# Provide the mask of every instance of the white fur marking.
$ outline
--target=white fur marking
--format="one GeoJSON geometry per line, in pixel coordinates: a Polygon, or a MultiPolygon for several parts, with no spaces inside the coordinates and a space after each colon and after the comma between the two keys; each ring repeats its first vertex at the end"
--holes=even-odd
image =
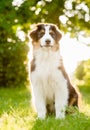
{"type": "MultiPolygon", "coordinates": [[[[34,52],[36,62],[35,60],[35,62],[36,66],[35,71],[34,70],[31,74],[31,79],[33,86],[32,88],[33,92],[33,98],[38,115],[39,118],[44,119],[46,115],[46,104],[52,102],[54,99],[55,96],[55,104],[56,118],[64,118],[65,114],[65,107],[67,106],[68,100],[68,92],[67,83],[64,77],[63,76],[62,72],[58,69],[58,66],[60,66],[60,56],[59,51],[54,51],[56,52],[51,51],[50,48],[40,48],[34,52]]],[[[46,27],[46,31],[48,35],[48,31],[49,27],[46,27]]],[[[46,37],[47,39],[47,34],[44,38],[44,41],[46,37]]]]}
{"type": "Polygon", "coordinates": [[[50,29],[49,31],[50,27],[51,26],[45,26],[45,33],[41,39],[39,40],[41,45],[41,46],[45,46],[46,44],[46,42],[44,41],[48,40],[52,41],[50,43],[51,46],[53,46],[55,41],[54,40],[50,34],[49,33],[50,29]]]}

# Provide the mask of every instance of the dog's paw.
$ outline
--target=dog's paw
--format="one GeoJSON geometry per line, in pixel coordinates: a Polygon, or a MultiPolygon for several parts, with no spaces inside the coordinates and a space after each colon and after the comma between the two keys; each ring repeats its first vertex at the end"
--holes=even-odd
{"type": "Polygon", "coordinates": [[[64,119],[65,117],[65,113],[63,111],[62,113],[60,112],[56,114],[56,119],[64,119]]]}
{"type": "Polygon", "coordinates": [[[46,115],[45,113],[41,112],[38,113],[38,118],[42,120],[43,119],[45,119],[46,115]]]}

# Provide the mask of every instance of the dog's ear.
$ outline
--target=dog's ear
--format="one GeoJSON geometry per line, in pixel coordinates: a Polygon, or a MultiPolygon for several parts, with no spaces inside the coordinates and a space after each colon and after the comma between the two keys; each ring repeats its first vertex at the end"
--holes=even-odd
{"type": "Polygon", "coordinates": [[[38,38],[37,31],[38,29],[36,25],[35,29],[29,32],[29,36],[33,41],[37,41],[37,36],[38,38]]]}
{"type": "Polygon", "coordinates": [[[38,23],[35,27],[36,28],[29,33],[29,37],[34,41],[37,41],[39,37],[39,33],[43,26],[43,24],[42,23],[38,23]]]}
{"type": "Polygon", "coordinates": [[[56,29],[56,33],[57,41],[58,41],[62,38],[62,34],[60,30],[59,30],[57,26],[55,27],[56,29]]]}

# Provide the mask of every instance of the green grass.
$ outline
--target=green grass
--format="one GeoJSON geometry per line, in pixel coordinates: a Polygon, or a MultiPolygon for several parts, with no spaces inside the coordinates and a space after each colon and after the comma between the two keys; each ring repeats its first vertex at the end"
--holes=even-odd
{"type": "Polygon", "coordinates": [[[57,120],[53,117],[55,116],[48,117],[44,120],[40,120],[38,119],[36,114],[33,110],[31,106],[30,100],[31,98],[30,93],[28,89],[24,87],[19,87],[15,88],[0,88],[0,130],[90,130],[90,96],[89,91],[85,90],[83,86],[81,89],[81,91],[83,95],[83,101],[81,111],[80,113],[77,109],[74,114],[67,115],[65,119],[61,120],[57,120]]]}

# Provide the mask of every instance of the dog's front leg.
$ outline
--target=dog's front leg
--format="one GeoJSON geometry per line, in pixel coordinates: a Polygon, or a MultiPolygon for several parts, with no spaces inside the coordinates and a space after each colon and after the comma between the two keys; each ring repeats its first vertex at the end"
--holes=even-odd
{"type": "Polygon", "coordinates": [[[65,117],[65,106],[66,105],[62,104],[62,99],[60,99],[60,95],[56,95],[55,100],[55,107],[56,119],[61,119],[65,117]]]}
{"type": "Polygon", "coordinates": [[[40,93],[36,93],[39,95],[37,97],[35,94],[35,102],[36,110],[38,114],[38,118],[43,119],[45,119],[46,115],[46,106],[45,101],[43,97],[40,93]]]}
{"type": "Polygon", "coordinates": [[[65,82],[61,85],[64,86],[56,90],[55,97],[55,107],[56,119],[59,119],[57,118],[61,119],[65,117],[65,110],[67,105],[68,99],[68,94],[67,87],[67,83],[65,82]]]}

